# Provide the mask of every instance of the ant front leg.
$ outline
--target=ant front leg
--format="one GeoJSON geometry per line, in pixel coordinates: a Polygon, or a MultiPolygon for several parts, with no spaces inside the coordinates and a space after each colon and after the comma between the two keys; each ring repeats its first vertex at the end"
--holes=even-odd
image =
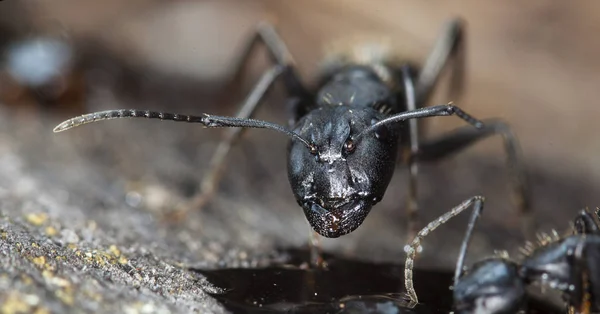
{"type": "Polygon", "coordinates": [[[434,139],[429,140],[421,145],[418,153],[416,159],[420,161],[434,161],[439,160],[471,146],[478,141],[493,135],[502,135],[504,142],[504,146],[507,156],[507,164],[509,171],[511,182],[518,206],[521,219],[523,232],[529,239],[533,238],[535,231],[535,225],[531,211],[531,207],[530,190],[521,152],[518,141],[507,124],[498,120],[489,120],[484,122],[480,128],[476,129],[469,127],[461,127],[447,134],[434,139]]]}
{"type": "MultiPolygon", "coordinates": [[[[444,26],[442,34],[435,43],[431,52],[418,75],[416,87],[413,83],[409,65],[402,68],[402,77],[404,84],[405,99],[407,111],[412,111],[422,107],[429,100],[443,70],[450,60],[454,61],[453,74],[451,85],[451,93],[458,96],[462,91],[464,68],[464,28],[460,19],[450,21],[444,26]]],[[[408,164],[409,170],[409,186],[407,203],[408,221],[408,240],[414,238],[419,224],[418,217],[418,161],[411,157],[416,155],[419,150],[419,128],[417,119],[410,119],[408,123],[408,136],[410,140],[408,164]]]]}
{"type": "MultiPolygon", "coordinates": [[[[260,23],[255,34],[251,39],[238,62],[236,73],[236,77],[240,75],[257,43],[264,43],[271,59],[276,65],[269,70],[265,72],[241,105],[236,117],[245,119],[254,117],[256,111],[277,78],[281,76],[291,98],[306,99],[308,94],[296,73],[294,62],[287,48],[276,32],[272,25],[265,23],[260,23]]],[[[179,206],[175,211],[168,214],[168,221],[179,221],[186,217],[188,211],[200,209],[210,201],[215,193],[223,172],[226,159],[231,149],[240,138],[245,130],[244,128],[232,128],[227,130],[225,136],[220,142],[210,161],[208,170],[201,182],[199,193],[190,201],[179,206]]]]}

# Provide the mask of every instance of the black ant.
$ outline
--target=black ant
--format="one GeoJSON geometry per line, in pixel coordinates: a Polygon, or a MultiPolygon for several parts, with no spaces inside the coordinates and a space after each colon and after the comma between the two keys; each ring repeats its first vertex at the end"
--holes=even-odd
{"type": "MultiPolygon", "coordinates": [[[[505,252],[494,257],[484,259],[476,263],[467,271],[463,269],[468,246],[477,220],[483,209],[484,197],[476,196],[460,204],[421,230],[411,244],[405,266],[405,281],[406,293],[413,307],[419,302],[412,281],[412,270],[414,257],[422,239],[433,230],[470,206],[474,207],[460,251],[455,270],[453,288],[453,296],[456,313],[478,313],[487,314],[516,313],[523,308],[528,298],[527,287],[533,284],[542,284],[561,292],[569,313],[597,313],[600,309],[600,226],[589,211],[585,209],[581,210],[574,220],[574,231],[570,236],[562,237],[554,230],[552,235],[540,234],[537,245],[530,242],[523,248],[524,258],[519,262],[510,259],[505,252]]],[[[600,218],[598,210],[595,217],[600,218]]]]}
{"type": "Polygon", "coordinates": [[[477,141],[495,134],[502,135],[522,215],[529,210],[529,196],[517,141],[506,124],[497,120],[483,122],[474,118],[453,104],[424,107],[430,97],[443,69],[450,59],[459,59],[464,40],[463,22],[459,20],[452,20],[445,26],[442,34],[421,68],[404,63],[393,62],[391,56],[341,59],[322,74],[318,88],[308,90],[299,78],[293,59],[271,24],[261,23],[241,59],[240,65],[244,64],[257,42],[264,43],[275,65],[265,72],[243,103],[236,117],[227,117],[204,114],[197,116],[166,113],[132,109],[102,111],[73,118],[59,124],[53,132],[60,132],[86,123],[117,118],[145,118],[197,123],[209,128],[232,127],[218,147],[210,163],[210,168],[201,185],[201,192],[189,208],[202,207],[214,193],[228,152],[240,136],[243,128],[262,128],[277,131],[290,137],[288,152],[288,176],[294,195],[313,229],[322,236],[333,238],[348,234],[360,226],[374,205],[381,201],[394,172],[400,149],[410,169],[408,210],[409,236],[413,236],[417,217],[417,161],[436,161],[468,147],[477,141]],[[281,78],[287,90],[287,104],[293,113],[288,128],[274,123],[252,119],[258,106],[277,78],[281,78]],[[419,144],[416,118],[456,115],[471,125],[419,144]]]}

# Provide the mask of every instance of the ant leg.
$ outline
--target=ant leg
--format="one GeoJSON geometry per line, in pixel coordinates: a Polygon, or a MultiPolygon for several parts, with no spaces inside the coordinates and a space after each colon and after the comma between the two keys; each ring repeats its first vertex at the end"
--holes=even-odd
{"type": "MultiPolygon", "coordinates": [[[[287,48],[272,26],[267,23],[262,23],[257,26],[257,31],[244,50],[238,62],[234,81],[242,75],[243,69],[258,42],[264,43],[271,59],[277,65],[265,73],[246,98],[236,116],[238,118],[252,118],[261,102],[277,77],[281,75],[290,96],[305,99],[308,94],[296,73],[293,60],[287,48]]],[[[241,137],[245,129],[241,128],[233,128],[226,131],[224,138],[219,144],[211,159],[207,173],[202,180],[199,193],[190,201],[181,205],[173,212],[167,215],[169,221],[178,221],[183,219],[190,210],[202,208],[214,195],[221,177],[227,156],[230,150],[241,137]]]]}
{"type": "MultiPolygon", "coordinates": [[[[418,119],[412,119],[408,121],[409,129],[408,129],[410,144],[410,153],[408,154],[409,178],[409,188],[407,202],[408,223],[407,234],[407,239],[410,241],[416,236],[418,223],[418,164],[416,158],[411,158],[418,153],[419,149],[418,134],[418,119]]],[[[409,66],[405,66],[401,68],[404,86],[406,106],[409,111],[417,109],[415,87],[414,87],[409,66]]]]}
{"type": "Polygon", "coordinates": [[[236,65],[236,77],[241,75],[243,69],[257,44],[262,43],[265,45],[269,56],[272,62],[285,68],[282,79],[289,95],[293,97],[303,98],[308,97],[309,93],[303,84],[299,76],[295,67],[295,62],[285,43],[278,34],[273,25],[267,22],[262,22],[257,25],[255,34],[250,39],[236,65]]]}
{"type": "MultiPolygon", "coordinates": [[[[311,110],[315,106],[312,101],[312,95],[303,84],[297,71],[295,62],[292,56],[284,42],[278,34],[272,24],[265,22],[261,22],[257,28],[257,33],[253,42],[260,41],[264,43],[273,62],[285,68],[282,79],[287,91],[288,97],[287,104],[288,108],[291,112],[291,117],[288,124],[291,126],[301,117],[311,110]]],[[[251,42],[250,47],[253,45],[251,42]]]]}
{"type": "Polygon", "coordinates": [[[569,302],[568,300],[569,311],[580,314],[587,314],[591,313],[592,301],[592,289],[591,281],[594,280],[588,266],[588,259],[586,247],[586,237],[581,237],[574,250],[573,254],[567,258],[571,265],[571,270],[570,274],[571,280],[570,284],[575,288],[569,292],[569,302]]]}
{"type": "Polygon", "coordinates": [[[474,229],[476,223],[483,210],[483,206],[484,198],[478,197],[473,200],[474,207],[472,215],[470,218],[467,228],[459,253],[455,270],[454,281],[454,285],[457,284],[462,274],[464,267],[464,262],[467,252],[468,247],[472,236],[472,232],[474,229]]]}
{"type": "Polygon", "coordinates": [[[464,80],[465,66],[465,33],[462,19],[455,19],[446,23],[440,36],[436,41],[419,74],[416,86],[416,94],[417,104],[421,107],[428,101],[432,94],[432,92],[438,81],[442,71],[450,59],[453,59],[454,65],[452,75],[450,91],[454,99],[462,93],[464,80]]]}
{"type": "Polygon", "coordinates": [[[462,243],[459,257],[457,263],[454,280],[456,284],[463,268],[464,260],[473,229],[483,209],[483,205],[485,198],[481,196],[475,196],[458,205],[435,220],[431,222],[425,227],[417,233],[417,235],[410,245],[405,248],[407,252],[407,257],[405,263],[405,285],[406,293],[409,298],[411,303],[418,304],[418,298],[413,285],[413,268],[414,260],[422,239],[437,228],[462,212],[473,204],[473,212],[471,216],[465,237],[462,243]]]}
{"type": "Polygon", "coordinates": [[[309,244],[310,256],[311,266],[322,269],[328,268],[322,256],[321,244],[320,239],[320,235],[316,232],[310,228],[309,232],[309,244]]]}
{"type": "Polygon", "coordinates": [[[519,143],[508,125],[501,121],[497,120],[489,120],[484,122],[480,128],[476,129],[469,127],[463,127],[455,130],[438,138],[432,139],[422,144],[416,158],[420,161],[433,161],[441,159],[468,147],[478,141],[493,135],[502,135],[504,142],[504,146],[507,156],[507,163],[511,179],[511,183],[522,220],[522,230],[526,237],[532,239],[535,232],[535,222],[532,217],[531,206],[530,191],[519,143]]]}
{"type": "MultiPolygon", "coordinates": [[[[461,19],[450,20],[444,27],[443,31],[439,38],[437,39],[431,52],[418,75],[416,87],[413,86],[410,68],[406,66],[402,68],[402,78],[404,82],[405,99],[407,110],[410,111],[423,107],[430,97],[433,89],[436,85],[442,71],[450,59],[454,59],[455,64],[453,72],[451,91],[454,95],[459,95],[462,91],[462,85],[464,69],[464,32],[461,19]]],[[[408,121],[409,126],[410,152],[408,160],[409,174],[409,187],[407,203],[408,221],[408,239],[412,239],[416,234],[418,223],[418,167],[417,160],[410,157],[415,155],[419,149],[418,138],[418,123],[417,119],[412,119],[408,121]]]]}
{"type": "MultiPolygon", "coordinates": [[[[194,197],[191,201],[181,205],[173,212],[167,214],[169,221],[178,221],[184,218],[190,210],[202,208],[214,195],[216,187],[223,172],[226,158],[231,148],[240,137],[245,128],[230,128],[226,130],[225,136],[218,146],[209,163],[209,169],[201,183],[201,192],[194,197]]],[[[258,106],[277,78],[283,71],[282,67],[276,66],[266,71],[247,97],[238,113],[237,118],[248,118],[252,116],[258,106]]]]}

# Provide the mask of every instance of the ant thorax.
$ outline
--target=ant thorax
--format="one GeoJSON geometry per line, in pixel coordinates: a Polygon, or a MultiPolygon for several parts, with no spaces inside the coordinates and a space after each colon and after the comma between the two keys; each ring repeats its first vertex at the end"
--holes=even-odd
{"type": "Polygon", "coordinates": [[[372,36],[362,35],[356,35],[349,38],[344,38],[331,42],[325,49],[324,57],[320,64],[321,72],[326,73],[336,72],[339,69],[349,65],[356,65],[371,66],[383,82],[391,86],[396,84],[392,74],[388,66],[392,64],[402,64],[398,61],[399,57],[395,55],[390,38],[376,38],[372,36]]]}

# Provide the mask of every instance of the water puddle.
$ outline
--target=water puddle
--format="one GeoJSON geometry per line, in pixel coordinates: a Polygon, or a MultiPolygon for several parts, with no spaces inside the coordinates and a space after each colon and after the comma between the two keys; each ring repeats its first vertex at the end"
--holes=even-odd
{"type": "MultiPolygon", "coordinates": [[[[395,264],[378,264],[324,255],[328,265],[327,270],[313,269],[306,269],[303,264],[308,260],[308,251],[294,250],[287,252],[290,258],[286,263],[259,269],[238,269],[194,270],[204,275],[210,283],[225,292],[211,294],[233,313],[363,313],[391,314],[412,313],[450,313],[452,304],[450,287],[453,274],[449,272],[426,270],[416,270],[414,274],[414,284],[421,303],[411,309],[404,299],[403,265],[395,264]]],[[[529,313],[559,313],[540,302],[532,302],[529,313]]]]}

